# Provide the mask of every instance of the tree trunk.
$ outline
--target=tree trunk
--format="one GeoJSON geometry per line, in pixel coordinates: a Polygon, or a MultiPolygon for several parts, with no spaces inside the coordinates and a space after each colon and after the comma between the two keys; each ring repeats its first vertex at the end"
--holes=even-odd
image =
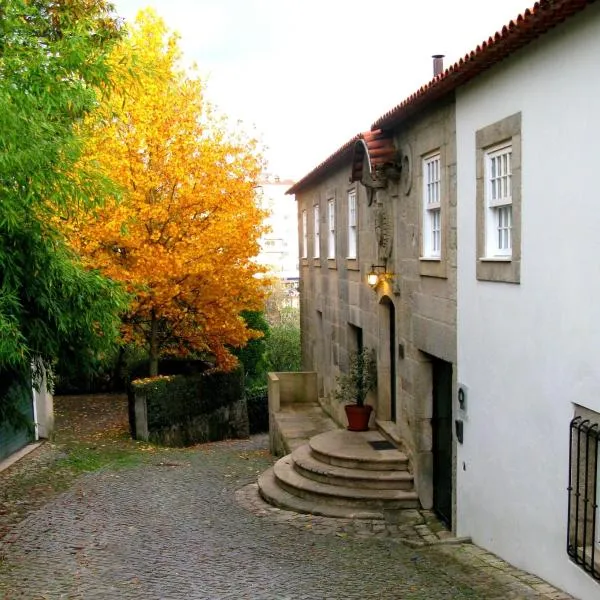
{"type": "Polygon", "coordinates": [[[150,345],[150,356],[149,373],[150,377],[156,377],[158,374],[158,320],[154,310],[152,310],[151,315],[150,345]]]}

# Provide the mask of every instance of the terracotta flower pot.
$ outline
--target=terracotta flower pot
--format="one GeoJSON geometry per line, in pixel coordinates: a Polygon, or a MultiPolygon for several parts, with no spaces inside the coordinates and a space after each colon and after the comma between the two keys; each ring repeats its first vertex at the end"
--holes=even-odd
{"type": "Polygon", "coordinates": [[[350,431],[367,431],[369,428],[369,422],[372,406],[368,405],[360,406],[352,404],[354,405],[345,405],[345,410],[348,421],[348,425],[347,429],[350,431]]]}

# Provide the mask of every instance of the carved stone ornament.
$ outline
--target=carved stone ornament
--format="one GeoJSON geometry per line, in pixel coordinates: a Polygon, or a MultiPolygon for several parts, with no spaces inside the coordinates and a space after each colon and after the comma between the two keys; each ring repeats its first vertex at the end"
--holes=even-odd
{"type": "Polygon", "coordinates": [[[379,201],[382,195],[387,195],[378,190],[377,196],[378,201],[375,207],[375,230],[378,247],[378,259],[381,261],[387,261],[391,256],[393,244],[393,227],[392,220],[389,214],[388,202],[383,201],[379,201]]]}

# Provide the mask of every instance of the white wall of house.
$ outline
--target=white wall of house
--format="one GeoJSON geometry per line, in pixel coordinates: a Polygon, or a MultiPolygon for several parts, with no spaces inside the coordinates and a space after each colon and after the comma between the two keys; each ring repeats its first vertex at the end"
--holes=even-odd
{"type": "Polygon", "coordinates": [[[33,389],[33,401],[35,429],[35,439],[44,438],[50,438],[53,432],[54,426],[53,396],[48,388],[46,376],[44,374],[43,381],[40,383],[39,390],[33,389]]]}
{"type": "Polygon", "coordinates": [[[600,413],[600,323],[598,303],[600,296],[600,72],[600,6],[595,5],[457,91],[458,241],[458,381],[468,387],[464,424],[464,443],[457,448],[457,534],[472,536],[474,542],[585,600],[600,598],[600,585],[569,560],[566,551],[569,424],[576,403],[600,413]],[[520,285],[476,280],[476,131],[520,111],[522,118],[522,256],[520,285]]]}

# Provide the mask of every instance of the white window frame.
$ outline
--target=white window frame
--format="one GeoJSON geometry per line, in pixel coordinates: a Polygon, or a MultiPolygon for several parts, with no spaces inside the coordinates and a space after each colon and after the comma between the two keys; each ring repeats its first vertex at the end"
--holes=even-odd
{"type": "Polygon", "coordinates": [[[308,242],[307,219],[307,211],[303,209],[302,214],[302,258],[308,258],[308,242]]]}
{"type": "Polygon", "coordinates": [[[316,259],[320,258],[320,208],[318,203],[313,206],[314,233],[314,237],[313,244],[314,242],[313,251],[313,257],[316,259]]]}
{"type": "Polygon", "coordinates": [[[423,157],[422,164],[423,189],[422,206],[423,211],[422,242],[422,253],[424,258],[441,259],[442,229],[441,200],[442,196],[441,177],[441,155],[439,151],[423,157]]]}
{"type": "Polygon", "coordinates": [[[355,188],[348,191],[348,238],[347,259],[357,259],[358,239],[358,234],[357,195],[355,188]]]}
{"type": "Polygon", "coordinates": [[[335,199],[328,199],[328,259],[335,259],[336,255],[335,243],[336,241],[336,231],[335,208],[335,199]]]}
{"type": "Polygon", "coordinates": [[[513,211],[512,206],[512,142],[506,142],[485,150],[485,203],[486,211],[485,240],[486,258],[512,258],[513,211]]]}

